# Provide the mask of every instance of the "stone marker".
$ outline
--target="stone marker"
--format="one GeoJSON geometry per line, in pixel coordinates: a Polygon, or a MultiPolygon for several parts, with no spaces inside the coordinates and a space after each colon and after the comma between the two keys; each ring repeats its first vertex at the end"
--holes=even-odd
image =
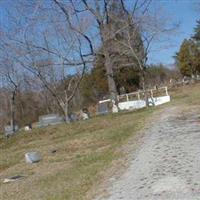
{"type": "Polygon", "coordinates": [[[90,114],[87,108],[83,108],[81,111],[81,118],[84,120],[86,120],[90,118],[90,114]]]}
{"type": "Polygon", "coordinates": [[[98,106],[98,111],[97,109],[98,114],[101,114],[99,115],[104,114],[105,114],[109,113],[108,102],[102,102],[104,103],[99,103],[98,106]]]}
{"type": "Polygon", "coordinates": [[[16,175],[18,176],[15,176],[7,178],[4,179],[3,183],[5,183],[14,182],[22,179],[26,176],[16,175]]]}
{"type": "MultiPolygon", "coordinates": [[[[13,131],[13,127],[11,126],[5,126],[4,129],[4,133],[6,137],[9,137],[15,134],[16,132],[13,131]]],[[[15,126],[15,131],[18,131],[19,129],[19,128],[16,124],[15,126]]]]}
{"type": "Polygon", "coordinates": [[[71,122],[73,122],[78,121],[78,117],[76,113],[71,113],[69,116],[71,122]]]}
{"type": "Polygon", "coordinates": [[[65,121],[64,120],[63,117],[62,117],[57,114],[47,114],[49,115],[44,115],[39,117],[39,122],[37,122],[33,124],[33,128],[37,128],[44,127],[51,125],[56,125],[61,123],[65,121]]]}
{"type": "Polygon", "coordinates": [[[29,152],[25,154],[25,157],[26,163],[32,163],[30,164],[35,163],[36,163],[40,161],[41,159],[41,157],[39,153],[37,152],[29,152]]]}
{"type": "Polygon", "coordinates": [[[82,112],[81,115],[82,115],[82,119],[85,120],[89,119],[89,117],[87,113],[82,112]]]}
{"type": "Polygon", "coordinates": [[[24,129],[26,131],[30,131],[32,129],[28,126],[25,126],[24,129]]]}

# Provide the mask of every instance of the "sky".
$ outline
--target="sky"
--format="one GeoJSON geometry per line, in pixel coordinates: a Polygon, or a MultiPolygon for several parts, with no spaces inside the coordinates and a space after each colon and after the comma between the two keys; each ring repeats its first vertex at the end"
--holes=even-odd
{"type": "MultiPolygon", "coordinates": [[[[175,55],[175,54],[179,49],[182,42],[185,38],[190,38],[193,33],[194,28],[196,25],[196,20],[200,18],[200,0],[153,0],[156,1],[163,9],[164,15],[169,16],[169,20],[170,20],[175,23],[179,23],[180,21],[180,26],[178,30],[177,28],[176,34],[171,35],[170,38],[170,43],[169,47],[165,48],[161,48],[158,50],[154,50],[157,48],[152,48],[153,50],[149,55],[148,63],[162,63],[166,65],[171,66],[174,62],[173,56],[175,55]],[[197,10],[197,5],[199,5],[199,10],[197,10]]],[[[0,4],[0,24],[4,23],[5,26],[6,19],[3,10],[0,4]]],[[[133,0],[129,0],[130,2],[133,0]]]]}
{"type": "Polygon", "coordinates": [[[175,34],[170,37],[170,47],[162,50],[152,52],[149,57],[149,62],[152,63],[163,63],[167,65],[170,65],[174,63],[174,61],[173,57],[175,54],[179,49],[182,42],[185,38],[190,38],[193,33],[194,28],[196,25],[196,20],[200,19],[200,0],[156,0],[160,3],[164,10],[165,14],[169,15],[171,19],[175,22],[180,22],[180,26],[177,30],[175,34]],[[197,5],[199,5],[199,10],[197,10],[197,5]]]}

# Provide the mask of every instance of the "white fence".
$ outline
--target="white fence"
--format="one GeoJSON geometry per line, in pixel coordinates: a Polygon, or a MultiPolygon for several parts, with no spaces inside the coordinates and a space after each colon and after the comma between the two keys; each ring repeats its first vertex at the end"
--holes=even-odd
{"type": "MultiPolygon", "coordinates": [[[[131,110],[138,109],[146,107],[146,104],[144,96],[144,91],[139,91],[137,92],[129,93],[117,96],[119,104],[118,105],[120,110],[131,110]]],[[[158,88],[149,90],[147,91],[148,97],[148,99],[150,106],[157,106],[165,103],[170,102],[170,97],[168,93],[167,87],[161,87],[163,88],[158,88]]],[[[108,99],[106,100],[99,101],[99,104],[105,104],[106,102],[108,103],[112,100],[108,99]]],[[[113,111],[114,113],[114,110],[113,111]]]]}
{"type": "Polygon", "coordinates": [[[137,109],[142,108],[146,106],[146,104],[144,100],[134,100],[136,101],[132,101],[120,102],[118,105],[121,110],[126,110],[137,109]]]}

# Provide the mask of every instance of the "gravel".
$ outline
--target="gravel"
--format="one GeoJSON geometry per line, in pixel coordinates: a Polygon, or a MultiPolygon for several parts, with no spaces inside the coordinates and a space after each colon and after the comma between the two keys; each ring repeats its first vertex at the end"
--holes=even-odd
{"type": "Polygon", "coordinates": [[[95,200],[196,200],[200,199],[200,124],[197,116],[184,114],[184,118],[180,117],[180,111],[176,108],[171,108],[164,111],[159,118],[146,133],[143,139],[143,142],[136,156],[131,160],[128,168],[122,176],[115,181],[111,181],[110,187],[107,188],[108,196],[106,197],[99,197],[95,200]]]}

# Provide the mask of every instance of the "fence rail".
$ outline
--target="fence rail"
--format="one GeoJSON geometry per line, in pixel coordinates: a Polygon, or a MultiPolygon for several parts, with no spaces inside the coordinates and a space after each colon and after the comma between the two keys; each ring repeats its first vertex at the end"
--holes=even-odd
{"type": "MultiPolygon", "coordinates": [[[[146,107],[145,94],[145,92],[143,91],[138,91],[136,92],[128,93],[120,95],[117,96],[118,101],[118,105],[121,110],[137,109],[141,108],[146,107]]],[[[151,106],[152,105],[153,105],[157,106],[170,101],[170,97],[168,93],[168,88],[166,87],[161,87],[159,88],[151,89],[146,91],[148,100],[151,106]]],[[[107,99],[105,100],[99,101],[99,104],[105,104],[111,102],[111,99],[107,99]]]]}

